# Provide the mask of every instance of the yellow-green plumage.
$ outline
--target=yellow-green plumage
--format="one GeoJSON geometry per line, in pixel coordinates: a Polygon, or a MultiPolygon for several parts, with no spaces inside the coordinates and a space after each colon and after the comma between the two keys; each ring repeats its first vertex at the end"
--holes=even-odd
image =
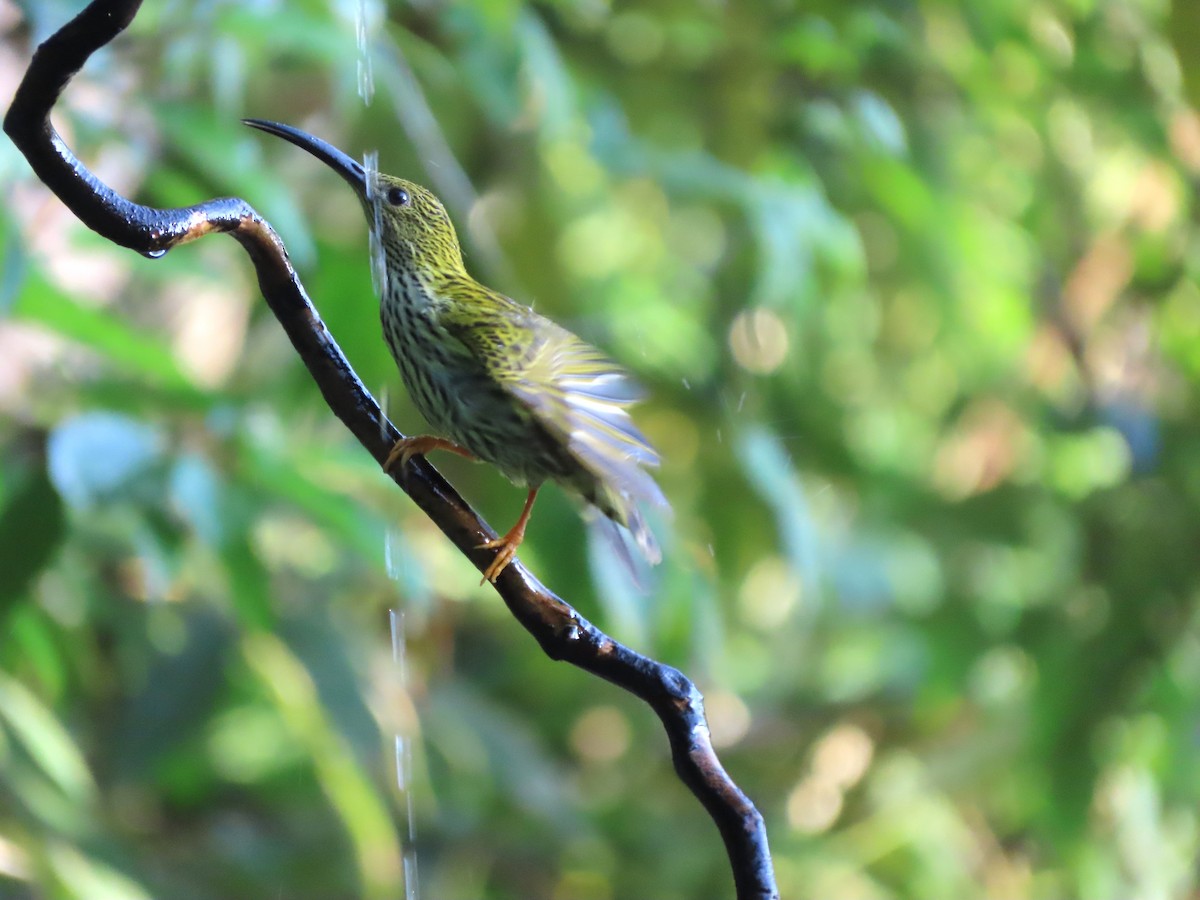
{"type": "MultiPolygon", "coordinates": [[[[356,187],[376,233],[385,261],[380,310],[384,336],[415,405],[435,431],[479,459],[494,464],[510,479],[532,489],[521,519],[508,536],[492,544],[508,554],[484,574],[494,580],[519,543],[537,486],[554,480],[630,530],[647,559],[658,563],[660,552],[638,509],[638,501],[667,506],[660,489],[643,467],[657,465],[658,457],[627,413],[638,394],[624,373],[594,348],[545,317],[474,280],[465,269],[456,232],[442,204],[431,192],[409,181],[382,174],[368,175],[358,164],[327,144],[288,126],[248,119],[251,125],[286,138],[331,165],[356,187]]],[[[402,460],[416,446],[418,453],[446,443],[422,437],[396,452],[402,460]]]]}

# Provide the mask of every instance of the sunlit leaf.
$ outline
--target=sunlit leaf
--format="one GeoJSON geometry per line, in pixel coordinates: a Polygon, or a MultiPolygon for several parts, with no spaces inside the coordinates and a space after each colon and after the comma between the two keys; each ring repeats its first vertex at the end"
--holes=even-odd
{"type": "Polygon", "coordinates": [[[86,807],[94,803],[96,788],[85,759],[68,731],[57,718],[27,687],[0,672],[0,718],[19,741],[39,768],[66,798],[78,805],[86,807]]]}
{"type": "Polygon", "coordinates": [[[196,389],[182,373],[169,349],[155,337],[137,331],[111,312],[82,305],[52,286],[37,272],[30,270],[10,311],[14,318],[44,326],[65,337],[76,341],[102,354],[118,367],[147,378],[164,387],[190,393],[196,389]]]}

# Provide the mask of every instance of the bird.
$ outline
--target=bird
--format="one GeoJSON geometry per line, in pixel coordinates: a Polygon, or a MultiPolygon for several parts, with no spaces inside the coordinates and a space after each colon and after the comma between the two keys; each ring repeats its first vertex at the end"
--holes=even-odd
{"type": "Polygon", "coordinates": [[[661,458],[632,420],[629,409],[644,396],[626,372],[577,335],[530,308],[475,280],[467,271],[457,233],[445,207],[433,192],[411,181],[368,169],[335,147],[293,126],[261,119],[244,119],[243,123],[299,146],[337,172],[355,190],[383,259],[380,312],[383,335],[414,405],[436,433],[405,437],[395,442],[382,467],[402,475],[411,458],[439,449],[491,464],[515,484],[528,489],[522,512],[509,532],[477,546],[496,551],[479,583],[494,582],[514,558],[524,538],[538,491],[545,482],[554,482],[627,531],[649,564],[661,562],[661,550],[638,507],[644,505],[670,511],[668,502],[647,468],[657,467],[661,458]]]}

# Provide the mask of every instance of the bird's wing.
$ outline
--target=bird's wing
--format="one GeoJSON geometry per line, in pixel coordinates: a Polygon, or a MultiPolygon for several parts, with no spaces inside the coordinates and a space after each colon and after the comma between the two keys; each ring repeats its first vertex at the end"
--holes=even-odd
{"type": "MultiPolygon", "coordinates": [[[[658,465],[659,457],[633,422],[627,409],[642,396],[638,388],[620,368],[604,357],[602,353],[562,327],[505,297],[493,294],[498,303],[450,312],[440,320],[514,397],[520,400],[551,434],[563,440],[579,461],[607,486],[626,496],[664,507],[668,504],[654,480],[641,467],[658,465]]],[[[613,505],[636,516],[629,502],[614,496],[613,505]]]]}

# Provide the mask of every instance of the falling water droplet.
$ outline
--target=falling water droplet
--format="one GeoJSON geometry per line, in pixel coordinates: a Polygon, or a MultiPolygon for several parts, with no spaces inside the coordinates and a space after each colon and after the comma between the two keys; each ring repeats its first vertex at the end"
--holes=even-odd
{"type": "Polygon", "coordinates": [[[166,255],[168,249],[164,248],[160,248],[152,250],[141,251],[142,255],[149,259],[159,259],[166,255]]]}

